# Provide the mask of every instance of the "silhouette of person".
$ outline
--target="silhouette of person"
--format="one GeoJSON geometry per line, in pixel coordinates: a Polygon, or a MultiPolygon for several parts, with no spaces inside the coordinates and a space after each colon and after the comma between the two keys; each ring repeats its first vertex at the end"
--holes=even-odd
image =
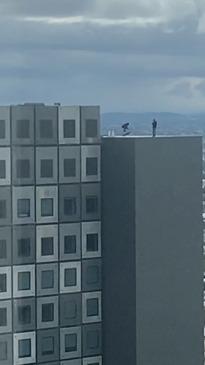
{"type": "Polygon", "coordinates": [[[153,118],[152,127],[152,133],[153,137],[156,137],[157,123],[158,122],[154,119],[153,118]]]}

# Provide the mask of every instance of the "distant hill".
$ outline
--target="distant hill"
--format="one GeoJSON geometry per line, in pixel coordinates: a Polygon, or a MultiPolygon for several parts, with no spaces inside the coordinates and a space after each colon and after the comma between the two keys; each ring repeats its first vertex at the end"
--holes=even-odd
{"type": "Polygon", "coordinates": [[[130,122],[130,129],[133,135],[150,135],[152,131],[152,121],[154,117],[158,122],[158,135],[205,135],[205,113],[197,114],[191,114],[163,113],[165,112],[159,113],[123,113],[113,112],[111,113],[103,113],[101,117],[102,118],[101,129],[103,135],[107,135],[109,130],[114,130],[116,135],[122,134],[122,130],[121,125],[126,122],[130,122]]]}

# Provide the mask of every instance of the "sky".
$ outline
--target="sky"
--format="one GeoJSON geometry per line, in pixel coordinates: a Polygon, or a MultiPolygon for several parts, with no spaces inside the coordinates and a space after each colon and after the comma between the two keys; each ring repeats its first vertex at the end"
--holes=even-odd
{"type": "Polygon", "coordinates": [[[28,102],[42,102],[49,103],[60,102],[67,105],[79,104],[100,105],[103,112],[136,112],[163,111],[192,113],[205,111],[205,0],[0,0],[0,105],[28,102]]]}

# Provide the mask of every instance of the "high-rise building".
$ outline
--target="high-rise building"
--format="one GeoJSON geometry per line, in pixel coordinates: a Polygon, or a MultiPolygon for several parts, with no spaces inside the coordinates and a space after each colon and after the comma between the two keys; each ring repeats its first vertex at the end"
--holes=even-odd
{"type": "Polygon", "coordinates": [[[99,107],[69,107],[57,105],[49,106],[42,104],[26,104],[0,108],[0,365],[42,364],[49,365],[102,365],[101,332],[101,218],[100,197],[101,183],[100,160],[100,140],[99,107]]]}
{"type": "Polygon", "coordinates": [[[202,210],[202,190],[201,186],[202,172],[201,160],[202,150],[202,142],[200,137],[172,137],[152,138],[117,137],[102,139],[102,226],[103,252],[103,356],[105,365],[149,365],[199,365],[203,365],[203,325],[204,321],[203,302],[202,210]]]}

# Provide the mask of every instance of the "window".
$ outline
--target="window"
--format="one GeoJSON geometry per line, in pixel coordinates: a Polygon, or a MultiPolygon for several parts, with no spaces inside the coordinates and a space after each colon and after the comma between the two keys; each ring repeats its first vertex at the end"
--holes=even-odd
{"type": "Polygon", "coordinates": [[[19,138],[29,138],[30,130],[30,125],[29,120],[17,120],[16,123],[16,137],[19,138]]]}
{"type": "MultiPolygon", "coordinates": [[[[99,347],[99,332],[96,330],[91,330],[93,331],[89,331],[87,334],[86,343],[87,341],[87,347],[91,349],[95,349],[99,347]]],[[[95,363],[92,363],[92,365],[95,365],[95,363]]],[[[97,365],[100,363],[96,363],[97,365]]]]}
{"type": "Polygon", "coordinates": [[[64,308],[64,315],[66,319],[72,319],[76,318],[77,314],[77,305],[75,301],[71,301],[71,300],[67,303],[66,304],[64,308]]]}
{"type": "Polygon", "coordinates": [[[40,120],[40,137],[43,138],[52,138],[53,136],[53,127],[52,120],[40,120]]]}
{"type": "Polygon", "coordinates": [[[2,273],[1,275],[0,273],[0,293],[7,292],[7,277],[6,273],[2,273]]]}
{"type": "Polygon", "coordinates": [[[0,200],[0,219],[5,219],[7,214],[6,205],[6,200],[0,200]]]}
{"type": "Polygon", "coordinates": [[[53,255],[54,253],[54,242],[53,237],[42,237],[41,240],[41,255],[44,256],[53,255]]]}
{"type": "Polygon", "coordinates": [[[21,324],[25,324],[23,325],[31,323],[31,306],[29,305],[22,305],[18,306],[18,322],[21,324]]]}
{"type": "Polygon", "coordinates": [[[16,174],[17,178],[29,178],[30,176],[30,161],[27,159],[17,159],[16,162],[16,174]]]}
{"type": "Polygon", "coordinates": [[[86,137],[89,138],[93,138],[97,137],[97,120],[95,119],[87,119],[86,122],[86,137]]]}
{"type": "Polygon", "coordinates": [[[66,235],[68,236],[64,236],[64,253],[67,254],[72,254],[76,253],[76,235],[66,235]]]}
{"type": "Polygon", "coordinates": [[[18,357],[21,358],[30,357],[31,355],[31,339],[22,339],[18,341],[18,357]]]}
{"type": "Polygon", "coordinates": [[[7,326],[7,308],[0,308],[0,327],[5,326],[7,326]]]}
{"type": "Polygon", "coordinates": [[[18,290],[30,290],[30,282],[31,278],[29,277],[31,277],[30,272],[18,272],[18,290]]]}
{"type": "Polygon", "coordinates": [[[4,239],[0,239],[0,259],[6,259],[7,257],[7,251],[6,240],[4,239]]]}
{"type": "Polygon", "coordinates": [[[70,158],[68,159],[64,159],[64,177],[75,177],[76,175],[76,159],[74,158],[70,158]]]}
{"type": "Polygon", "coordinates": [[[73,333],[74,334],[66,334],[65,337],[65,352],[70,352],[77,351],[77,334],[73,333]]]}
{"type": "Polygon", "coordinates": [[[87,269],[87,283],[90,284],[94,284],[98,283],[99,279],[99,270],[98,266],[96,266],[92,265],[94,266],[89,266],[87,269]]]}
{"type": "Polygon", "coordinates": [[[91,299],[87,299],[87,316],[98,316],[99,312],[98,303],[98,299],[96,298],[89,298],[91,299]]]}
{"type": "Polygon", "coordinates": [[[6,135],[5,122],[5,120],[0,120],[0,139],[4,139],[6,135]]]}
{"type": "Polygon", "coordinates": [[[63,123],[63,130],[64,138],[75,138],[75,120],[64,120],[63,123]]]}
{"type": "Polygon", "coordinates": [[[49,322],[54,320],[54,304],[52,303],[45,303],[47,304],[42,304],[42,322],[49,322]]]}
{"type": "Polygon", "coordinates": [[[54,274],[53,270],[44,270],[46,271],[42,271],[41,282],[41,287],[42,289],[46,289],[53,288],[54,286],[54,274]]]}
{"type": "Polygon", "coordinates": [[[42,355],[49,355],[54,353],[54,337],[52,336],[47,336],[49,337],[44,337],[42,340],[42,355]]]}
{"type": "Polygon", "coordinates": [[[77,275],[76,268],[71,268],[69,269],[65,269],[64,272],[64,285],[65,287],[74,286],[77,284],[77,275]]]}
{"type": "Polygon", "coordinates": [[[44,217],[53,216],[53,199],[51,198],[44,198],[42,199],[41,200],[41,216],[44,217]]]}
{"type": "Polygon", "coordinates": [[[40,166],[41,172],[40,170],[41,178],[52,178],[53,176],[53,160],[51,159],[42,159],[40,162],[40,166]]]}
{"type": "Polygon", "coordinates": [[[64,214],[67,215],[75,215],[77,211],[77,209],[76,198],[74,197],[72,198],[65,198],[64,201],[64,214]]]}
{"type": "Polygon", "coordinates": [[[7,342],[5,341],[0,341],[0,360],[7,360],[8,356],[7,347],[7,342]]]}
{"type": "Polygon", "coordinates": [[[96,233],[89,233],[91,234],[87,234],[86,245],[86,250],[89,252],[98,251],[98,234],[96,233]]]}
{"type": "Polygon", "coordinates": [[[0,179],[5,179],[6,177],[6,161],[4,160],[0,160],[0,179]]]}
{"type": "Polygon", "coordinates": [[[90,214],[95,213],[98,211],[98,197],[96,196],[87,196],[86,199],[86,213],[90,214]]]}
{"type": "Polygon", "coordinates": [[[30,199],[18,199],[17,202],[17,214],[18,218],[21,218],[30,217],[30,199]]]}
{"type": "Polygon", "coordinates": [[[93,175],[97,175],[98,171],[98,161],[97,157],[89,157],[87,158],[86,159],[86,175],[88,176],[93,175]]]}
{"type": "Polygon", "coordinates": [[[31,253],[31,247],[30,238],[20,238],[22,239],[18,239],[17,243],[18,255],[20,257],[29,257],[31,253]]]}

